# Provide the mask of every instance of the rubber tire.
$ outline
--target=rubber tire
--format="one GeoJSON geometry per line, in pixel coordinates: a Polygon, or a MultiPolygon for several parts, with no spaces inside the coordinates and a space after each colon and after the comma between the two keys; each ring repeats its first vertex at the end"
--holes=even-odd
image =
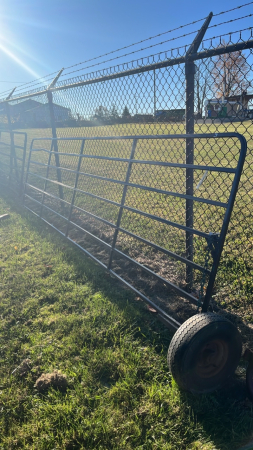
{"type": "Polygon", "coordinates": [[[248,396],[252,402],[253,400],[253,361],[250,361],[246,372],[246,384],[248,396]]]}
{"type": "Polygon", "coordinates": [[[242,342],[240,334],[237,328],[227,319],[214,313],[203,313],[193,316],[182,324],[173,337],[169,347],[167,359],[170,371],[180,388],[196,393],[206,393],[214,391],[222,387],[234,372],[239,362],[242,351],[242,342]],[[203,348],[207,347],[217,340],[224,346],[226,352],[226,357],[222,359],[224,366],[220,368],[218,373],[202,376],[198,372],[198,360],[204,352],[203,348]]]}

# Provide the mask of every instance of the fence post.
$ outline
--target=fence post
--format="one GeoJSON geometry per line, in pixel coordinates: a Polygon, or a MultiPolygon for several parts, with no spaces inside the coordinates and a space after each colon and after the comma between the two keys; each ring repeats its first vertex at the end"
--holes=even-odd
{"type": "MultiPolygon", "coordinates": [[[[62,183],[60,164],[60,162],[58,152],[57,134],[56,129],[54,112],[53,97],[51,90],[50,90],[55,84],[58,80],[64,69],[65,68],[62,68],[52,82],[47,88],[47,94],[49,110],[51,127],[52,130],[53,144],[55,159],[56,166],[57,168],[56,173],[57,171],[57,179],[59,183],[62,183]]],[[[64,197],[63,188],[61,184],[59,184],[59,196],[61,200],[64,200],[64,197]]],[[[61,206],[64,206],[63,202],[61,206]]]]}
{"type": "MultiPolygon", "coordinates": [[[[186,110],[185,114],[186,126],[186,134],[194,134],[194,85],[195,65],[193,61],[189,57],[197,52],[203,38],[211,20],[213,15],[212,11],[205,21],[191,45],[186,54],[187,59],[185,65],[186,91],[186,110]]],[[[185,245],[186,249],[186,258],[191,261],[193,261],[194,252],[193,233],[189,231],[186,231],[186,241],[185,245]]],[[[186,195],[193,196],[194,192],[193,186],[194,184],[194,170],[186,167],[186,195]]],[[[186,164],[194,164],[194,138],[186,138],[186,164]]],[[[193,200],[189,199],[186,199],[186,226],[192,229],[194,224],[193,207],[193,200]]],[[[186,288],[188,292],[191,292],[193,285],[193,270],[191,266],[187,264],[186,269],[186,288]]]]}
{"type": "MultiPolygon", "coordinates": [[[[193,62],[186,62],[185,66],[186,84],[186,134],[194,134],[194,78],[195,66],[193,62]]],[[[193,254],[194,250],[193,245],[193,235],[190,231],[186,231],[186,258],[193,262],[193,254]]],[[[193,138],[189,139],[186,139],[186,164],[194,164],[194,142],[193,138]]],[[[186,198],[186,227],[193,229],[193,201],[186,198]]],[[[186,168],[186,195],[193,196],[193,169],[186,168]]],[[[187,265],[186,268],[186,282],[187,290],[189,293],[192,289],[193,281],[193,271],[191,266],[187,265]]]]}
{"type": "Polygon", "coordinates": [[[153,72],[154,78],[153,82],[154,86],[153,88],[154,90],[154,122],[156,118],[156,75],[155,68],[153,72]]]}
{"type": "Polygon", "coordinates": [[[18,180],[18,171],[16,158],[15,149],[13,132],[9,106],[8,100],[11,98],[16,88],[16,86],[6,98],[5,109],[6,109],[6,113],[8,124],[10,135],[10,174],[9,183],[11,180],[13,168],[13,160],[14,162],[15,168],[17,180],[18,180]]]}

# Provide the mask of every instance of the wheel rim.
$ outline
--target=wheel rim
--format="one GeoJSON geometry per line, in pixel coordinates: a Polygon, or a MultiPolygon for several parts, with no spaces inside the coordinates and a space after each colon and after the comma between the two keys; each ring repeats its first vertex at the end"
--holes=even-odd
{"type": "Polygon", "coordinates": [[[223,369],[226,364],[228,357],[229,350],[228,345],[224,340],[220,339],[215,339],[204,344],[199,353],[197,358],[196,367],[196,374],[202,378],[207,378],[212,377],[216,375],[223,369]]]}

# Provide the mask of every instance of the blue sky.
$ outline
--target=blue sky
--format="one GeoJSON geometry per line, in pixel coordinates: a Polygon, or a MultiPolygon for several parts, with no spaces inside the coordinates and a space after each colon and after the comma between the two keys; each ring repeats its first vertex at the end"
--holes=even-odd
{"type": "MultiPolygon", "coordinates": [[[[223,2],[216,0],[211,2],[182,0],[173,1],[167,0],[129,0],[125,1],[115,0],[67,0],[0,0],[0,92],[11,90],[19,82],[27,82],[73,64],[89,59],[118,48],[163,32],[206,16],[211,10],[216,13],[247,3],[247,0],[243,1],[233,0],[223,2]]],[[[209,31],[210,36],[252,25],[252,17],[215,28],[209,31]]],[[[253,4],[236,11],[214,18],[211,24],[216,24],[224,21],[253,13],[253,4]]],[[[197,29],[201,23],[192,26],[154,40],[144,44],[154,43],[197,29]]],[[[166,44],[168,49],[191,41],[194,35],[166,44]]],[[[126,61],[134,58],[138,55],[126,57],[126,61]]],[[[146,54],[154,52],[151,48],[146,54]]],[[[108,67],[114,63],[107,63],[108,67]]]]}

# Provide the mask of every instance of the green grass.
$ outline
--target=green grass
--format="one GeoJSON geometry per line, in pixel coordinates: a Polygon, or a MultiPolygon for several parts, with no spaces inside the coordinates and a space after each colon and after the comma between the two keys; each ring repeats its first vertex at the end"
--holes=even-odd
{"type": "Polygon", "coordinates": [[[180,392],[170,375],[166,363],[166,353],[171,337],[169,333],[133,294],[125,289],[92,262],[38,220],[17,207],[10,198],[2,197],[0,201],[0,214],[9,212],[10,218],[0,222],[0,312],[1,316],[0,335],[0,449],[63,449],[186,450],[226,450],[235,449],[249,438],[252,432],[253,420],[252,405],[247,401],[243,387],[240,382],[221,392],[206,396],[195,396],[180,392]],[[33,386],[41,374],[51,372],[57,369],[67,376],[68,387],[65,393],[52,388],[41,394],[33,386]],[[26,358],[30,359],[30,370],[22,375],[16,368],[26,358]]]}

